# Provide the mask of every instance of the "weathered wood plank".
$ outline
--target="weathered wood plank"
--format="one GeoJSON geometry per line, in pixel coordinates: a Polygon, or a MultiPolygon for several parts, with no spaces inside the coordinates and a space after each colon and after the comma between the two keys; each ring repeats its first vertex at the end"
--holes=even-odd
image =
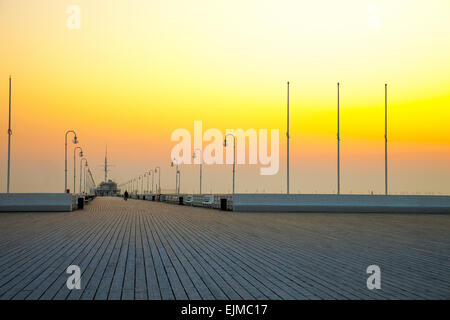
{"type": "Polygon", "coordinates": [[[0,213],[0,299],[268,299],[450,299],[450,236],[450,215],[394,214],[308,214],[234,213],[146,201],[130,200],[126,202],[119,198],[97,198],[83,210],[70,213],[42,213],[36,214],[0,213]],[[366,267],[372,264],[379,265],[382,271],[382,290],[373,291],[366,289],[366,267]],[[66,268],[72,264],[80,265],[82,290],[68,290],[66,268]]]}

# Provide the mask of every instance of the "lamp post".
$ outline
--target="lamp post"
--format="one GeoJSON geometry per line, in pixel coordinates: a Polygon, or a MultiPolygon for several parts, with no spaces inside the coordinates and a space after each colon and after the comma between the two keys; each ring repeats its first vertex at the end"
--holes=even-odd
{"type": "Polygon", "coordinates": [[[180,186],[180,172],[178,162],[176,162],[175,161],[176,161],[174,158],[171,164],[172,168],[174,166],[174,162],[175,162],[176,165],[176,193],[179,194],[180,186]]]}
{"type": "Polygon", "coordinates": [[[203,163],[202,158],[202,150],[197,148],[197,149],[194,150],[193,156],[194,160],[196,157],[196,153],[197,151],[200,152],[200,196],[202,193],[202,161],[203,163]]]}
{"type": "Polygon", "coordinates": [[[141,179],[140,175],[137,179],[137,194],[139,194],[139,183],[141,179]]]}
{"type": "Polygon", "coordinates": [[[65,191],[63,192],[67,192],[67,155],[67,138],[69,133],[72,133],[74,136],[73,143],[76,144],[78,143],[78,141],[76,133],[74,130],[67,130],[65,134],[65,191]]]}
{"type": "Polygon", "coordinates": [[[150,189],[149,185],[150,173],[152,176],[152,187],[151,192],[153,195],[153,189],[154,177],[153,170],[150,170],[143,175],[146,176],[147,176],[147,193],[149,193],[150,189]]]}
{"type": "Polygon", "coordinates": [[[79,181],[80,179],[79,187],[80,195],[82,192],[82,175],[83,177],[82,164],[84,160],[85,162],[86,167],[87,165],[87,160],[86,158],[82,158],[80,161],[80,177],[79,181]]]}
{"type": "Polygon", "coordinates": [[[224,141],[224,147],[227,147],[227,138],[228,136],[232,136],[233,138],[233,180],[232,189],[232,193],[234,196],[235,190],[235,173],[236,155],[236,139],[234,135],[230,133],[226,135],[224,141]]]}
{"type": "Polygon", "coordinates": [[[155,169],[155,173],[157,169],[159,175],[158,182],[159,180],[158,185],[158,190],[157,190],[160,195],[161,193],[161,186],[160,181],[161,175],[161,171],[160,167],[156,167],[155,169]]]}
{"type": "Polygon", "coordinates": [[[149,189],[148,191],[149,187],[149,179],[148,172],[145,172],[144,174],[144,178],[147,177],[147,187],[144,193],[148,193],[149,189]]]}
{"type": "Polygon", "coordinates": [[[81,157],[83,156],[83,152],[81,146],[80,148],[79,146],[74,148],[74,173],[73,171],[74,177],[74,182],[73,187],[74,187],[73,192],[75,195],[76,191],[76,152],[79,148],[80,151],[79,156],[81,157]]]}
{"type": "Polygon", "coordinates": [[[154,189],[154,173],[153,169],[149,170],[148,173],[149,175],[151,172],[152,178],[152,187],[151,192],[153,195],[154,189]]]}
{"type": "Polygon", "coordinates": [[[87,193],[86,186],[87,186],[86,179],[86,169],[90,168],[88,166],[88,165],[87,161],[86,161],[84,169],[84,193],[88,194],[87,193]]]}
{"type": "Polygon", "coordinates": [[[141,192],[143,195],[143,182],[144,178],[142,174],[141,176],[140,174],[139,179],[141,182],[141,192]]]}

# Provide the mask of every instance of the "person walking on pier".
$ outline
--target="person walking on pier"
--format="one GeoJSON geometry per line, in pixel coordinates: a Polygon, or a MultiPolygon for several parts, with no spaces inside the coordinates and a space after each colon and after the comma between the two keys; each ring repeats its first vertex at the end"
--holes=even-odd
{"type": "Polygon", "coordinates": [[[125,190],[124,197],[124,199],[126,202],[129,196],[128,192],[126,191],[125,190]]]}

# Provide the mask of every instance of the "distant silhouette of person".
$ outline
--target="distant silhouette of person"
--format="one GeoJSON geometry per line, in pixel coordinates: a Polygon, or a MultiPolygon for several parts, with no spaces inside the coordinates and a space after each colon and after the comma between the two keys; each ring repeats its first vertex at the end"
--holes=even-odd
{"type": "Polygon", "coordinates": [[[125,190],[124,197],[124,199],[126,202],[129,196],[128,192],[126,191],[125,190]]]}

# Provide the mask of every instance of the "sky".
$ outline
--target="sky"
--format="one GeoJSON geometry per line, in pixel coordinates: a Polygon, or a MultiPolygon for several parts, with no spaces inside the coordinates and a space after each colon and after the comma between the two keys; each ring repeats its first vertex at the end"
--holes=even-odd
{"type": "MultiPolygon", "coordinates": [[[[337,82],[340,82],[341,187],[341,193],[384,193],[384,84],[388,83],[388,137],[389,189],[391,193],[450,194],[450,2],[445,0],[416,1],[348,0],[337,1],[261,0],[167,0],[163,1],[139,0],[0,0],[0,192],[6,192],[6,180],[8,112],[8,77],[12,76],[12,105],[11,192],[64,192],[64,132],[71,129],[75,130],[97,184],[103,180],[102,166],[107,145],[112,178],[121,184],[157,166],[161,168],[162,189],[175,190],[175,169],[170,166],[172,148],[178,143],[170,139],[175,129],[184,128],[193,133],[194,121],[203,121],[203,130],[216,129],[224,133],[228,129],[279,129],[280,168],[276,175],[260,176],[260,165],[236,165],[236,192],[286,192],[286,82],[290,80],[290,190],[296,193],[336,193],[337,82]],[[73,13],[66,11],[72,4],[80,8],[80,29],[67,27],[73,13]]],[[[203,165],[203,192],[230,192],[232,184],[232,165],[203,165]]],[[[199,165],[181,165],[181,192],[199,192],[199,165]]],[[[73,178],[73,145],[69,144],[69,189],[73,178]]]]}

